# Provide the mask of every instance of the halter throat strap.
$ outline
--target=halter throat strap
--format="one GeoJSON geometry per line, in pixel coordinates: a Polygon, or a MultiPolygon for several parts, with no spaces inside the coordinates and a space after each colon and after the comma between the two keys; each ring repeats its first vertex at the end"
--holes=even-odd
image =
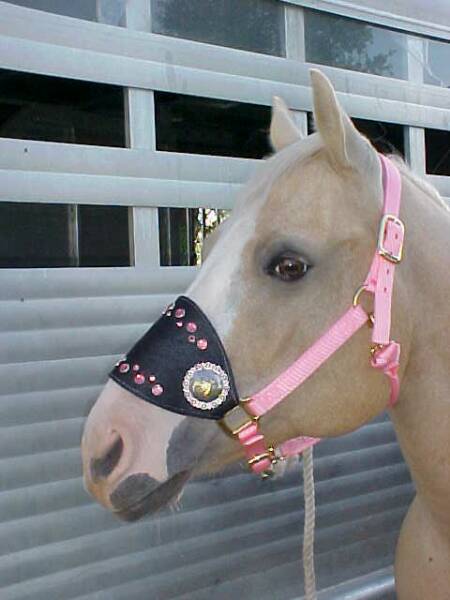
{"type": "Polygon", "coordinates": [[[390,339],[392,298],[395,270],[396,265],[401,261],[404,237],[404,226],[399,217],[401,194],[401,176],[396,166],[385,156],[379,155],[381,165],[384,195],[383,212],[380,223],[377,247],[369,272],[363,285],[359,287],[354,296],[352,306],[290,366],[261,390],[248,399],[244,399],[224,416],[220,424],[225,431],[240,442],[243,447],[251,471],[266,477],[272,474],[274,464],[285,457],[301,453],[307,448],[319,442],[321,439],[303,436],[286,441],[276,449],[267,444],[259,428],[258,420],[301,385],[366,323],[372,324],[372,345],[370,349],[371,365],[385,374],[390,381],[390,395],[388,404],[391,408],[397,401],[400,387],[398,374],[400,355],[400,345],[390,339]],[[358,302],[363,292],[374,296],[374,314],[367,314],[358,302]]]}

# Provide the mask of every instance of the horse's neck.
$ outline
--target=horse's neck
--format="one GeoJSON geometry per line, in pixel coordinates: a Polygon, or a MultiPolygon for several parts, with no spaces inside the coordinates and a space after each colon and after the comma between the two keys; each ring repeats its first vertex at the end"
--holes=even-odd
{"type": "Polygon", "coordinates": [[[396,311],[407,310],[412,311],[413,331],[399,401],[391,415],[404,454],[409,465],[419,493],[437,514],[441,514],[450,529],[450,517],[448,513],[450,494],[450,383],[449,379],[450,349],[449,337],[450,319],[449,303],[450,293],[449,269],[450,263],[450,214],[435,206],[435,202],[410,182],[404,181],[406,196],[402,210],[404,217],[408,242],[405,254],[405,280],[408,291],[407,305],[398,307],[396,311]]]}

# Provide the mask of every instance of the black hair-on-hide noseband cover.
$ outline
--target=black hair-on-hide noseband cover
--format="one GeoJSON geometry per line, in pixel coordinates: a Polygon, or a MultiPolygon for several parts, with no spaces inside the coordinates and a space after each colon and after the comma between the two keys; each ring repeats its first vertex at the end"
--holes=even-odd
{"type": "Polygon", "coordinates": [[[219,420],[232,408],[238,404],[238,396],[231,368],[219,336],[202,310],[191,299],[181,295],[163,314],[122,360],[118,362],[110,374],[112,379],[131,393],[146,401],[173,412],[189,416],[219,420]]]}

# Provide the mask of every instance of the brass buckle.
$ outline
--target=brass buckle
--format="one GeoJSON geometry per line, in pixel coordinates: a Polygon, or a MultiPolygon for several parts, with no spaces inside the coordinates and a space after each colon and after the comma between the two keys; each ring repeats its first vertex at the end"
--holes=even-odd
{"type": "Polygon", "coordinates": [[[270,460],[271,464],[270,470],[261,471],[260,475],[262,479],[266,479],[272,477],[274,473],[272,467],[277,463],[279,459],[275,453],[275,449],[271,446],[269,446],[266,452],[255,456],[248,460],[247,463],[250,468],[254,465],[266,459],[270,460]]]}
{"type": "Polygon", "coordinates": [[[391,262],[395,264],[400,263],[402,259],[403,245],[403,241],[405,230],[403,222],[398,218],[394,215],[390,214],[385,214],[382,218],[380,224],[378,240],[377,250],[379,254],[391,262]],[[386,233],[386,228],[389,221],[400,227],[402,234],[402,241],[399,249],[397,253],[393,253],[387,249],[384,245],[384,241],[386,233]]]}
{"type": "Polygon", "coordinates": [[[262,461],[263,460],[268,459],[270,460],[272,464],[276,464],[278,461],[274,448],[270,445],[267,449],[267,451],[261,454],[257,455],[253,457],[247,461],[249,466],[252,466],[262,461]]]}
{"type": "Polygon", "coordinates": [[[235,437],[249,425],[258,421],[260,417],[251,414],[246,407],[246,402],[248,402],[249,398],[240,400],[238,405],[226,413],[223,418],[219,421],[219,425],[228,436],[235,437]]]}

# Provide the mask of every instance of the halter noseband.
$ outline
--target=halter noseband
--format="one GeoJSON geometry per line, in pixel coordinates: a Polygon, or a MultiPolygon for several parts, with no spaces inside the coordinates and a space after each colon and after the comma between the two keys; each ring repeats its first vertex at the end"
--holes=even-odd
{"type": "Polygon", "coordinates": [[[217,420],[224,431],[242,444],[250,470],[264,477],[270,476],[275,463],[289,456],[299,454],[321,439],[303,436],[286,441],[276,448],[266,444],[264,437],[259,428],[259,419],[278,404],[305,381],[366,323],[372,324],[371,365],[385,374],[389,378],[391,390],[388,405],[393,406],[398,399],[400,345],[390,339],[392,297],[395,267],[401,260],[405,227],[399,217],[401,194],[401,178],[398,169],[388,158],[379,155],[382,168],[384,199],[383,213],[380,224],[377,249],[364,284],[358,288],[349,309],[308,349],[282,373],[261,390],[248,398],[239,400],[231,367],[219,336],[202,310],[190,299],[182,296],[164,312],[162,316],[111,372],[110,377],[134,394],[149,402],[171,411],[186,415],[217,420]],[[358,302],[362,293],[372,294],[374,298],[374,311],[369,316],[358,302]]]}
{"type": "Polygon", "coordinates": [[[301,437],[286,441],[276,449],[267,445],[258,427],[258,420],[304,382],[331,356],[367,322],[372,323],[372,345],[370,350],[372,367],[381,370],[388,376],[391,388],[388,406],[393,406],[397,400],[399,391],[398,373],[400,353],[400,344],[390,340],[391,309],[395,267],[401,260],[404,236],[404,226],[399,217],[401,197],[401,179],[399,171],[387,157],[379,155],[383,176],[384,199],[383,214],[380,224],[377,249],[364,284],[358,288],[354,296],[352,305],[341,318],[288,368],[264,388],[249,398],[241,401],[239,405],[227,413],[221,423],[222,427],[242,444],[249,464],[253,472],[266,476],[271,473],[271,466],[282,458],[303,452],[306,448],[319,442],[321,438],[301,437]],[[374,295],[374,313],[368,315],[358,302],[363,291],[374,295]]]}

